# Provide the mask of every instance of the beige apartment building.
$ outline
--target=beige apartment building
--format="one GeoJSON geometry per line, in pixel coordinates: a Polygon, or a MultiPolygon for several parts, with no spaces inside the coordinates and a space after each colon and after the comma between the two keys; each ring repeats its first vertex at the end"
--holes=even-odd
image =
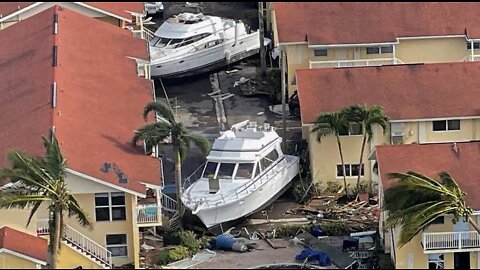
{"type": "MultiPolygon", "coordinates": [[[[369,160],[374,153],[376,145],[399,144],[422,144],[452,142],[465,142],[480,139],[480,113],[478,106],[480,99],[478,92],[480,88],[480,62],[463,63],[420,64],[368,67],[325,69],[305,69],[297,71],[303,133],[304,137],[309,143],[312,179],[324,185],[330,181],[342,182],[342,173],[337,169],[341,164],[335,136],[327,136],[319,143],[311,130],[319,114],[338,111],[353,104],[378,105],[383,106],[386,114],[390,119],[390,125],[384,134],[379,127],[375,127],[374,137],[367,145],[363,160],[365,169],[362,173],[362,179],[371,180],[378,184],[378,177],[374,172],[375,162],[369,160]]],[[[351,185],[356,181],[362,140],[363,136],[359,129],[351,129],[348,134],[342,134],[341,139],[345,162],[350,168],[347,172],[347,180],[351,185]]]]}
{"type": "Polygon", "coordinates": [[[281,63],[286,74],[289,96],[299,87],[294,72],[298,69],[390,65],[414,63],[431,63],[473,61],[480,60],[480,19],[478,15],[480,11],[480,3],[430,3],[426,2],[410,3],[383,3],[379,2],[357,3],[273,2],[269,7],[275,46],[285,53],[281,63]]]}

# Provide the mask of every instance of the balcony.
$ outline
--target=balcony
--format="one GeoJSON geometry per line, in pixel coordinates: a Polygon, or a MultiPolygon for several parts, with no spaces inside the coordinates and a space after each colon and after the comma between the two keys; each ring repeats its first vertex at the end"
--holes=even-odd
{"type": "Polygon", "coordinates": [[[138,226],[154,226],[160,224],[161,224],[162,219],[161,218],[161,206],[155,204],[151,204],[149,205],[140,205],[136,207],[136,212],[137,222],[138,226]]]}
{"type": "Polygon", "coordinates": [[[422,242],[425,254],[432,253],[448,253],[464,251],[468,252],[471,251],[480,251],[480,235],[475,231],[469,231],[465,232],[455,232],[433,233],[423,233],[422,238],[423,236],[422,242]]]}
{"type": "Polygon", "coordinates": [[[310,61],[309,65],[310,69],[315,68],[336,68],[353,67],[376,66],[388,65],[405,64],[401,60],[394,58],[384,58],[382,59],[368,59],[346,60],[322,61],[310,61]]]}
{"type": "Polygon", "coordinates": [[[462,62],[469,62],[476,61],[480,61],[480,55],[472,55],[470,54],[466,56],[464,57],[466,58],[462,59],[462,62]]]}

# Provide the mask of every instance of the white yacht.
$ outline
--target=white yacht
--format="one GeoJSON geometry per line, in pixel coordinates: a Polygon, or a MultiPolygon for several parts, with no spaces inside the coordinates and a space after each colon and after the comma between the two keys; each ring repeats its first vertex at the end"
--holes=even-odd
{"type": "Polygon", "coordinates": [[[262,210],[284,193],[290,186],[292,180],[299,172],[299,157],[283,154],[281,147],[282,138],[267,124],[258,127],[255,122],[249,122],[248,120],[235,125],[215,140],[208,156],[205,165],[198,170],[199,175],[194,174],[186,180],[184,186],[185,190],[182,196],[182,200],[185,206],[191,210],[193,214],[198,216],[207,228],[226,222],[236,220],[262,210]]]}
{"type": "MultiPolygon", "coordinates": [[[[212,16],[206,16],[202,14],[183,13],[169,19],[160,26],[149,43],[151,76],[164,78],[173,77],[179,77],[201,73],[215,69],[240,60],[258,52],[260,47],[259,35],[258,31],[249,33],[243,22],[212,16]]],[[[270,39],[265,39],[265,46],[270,43],[270,39]]]]}

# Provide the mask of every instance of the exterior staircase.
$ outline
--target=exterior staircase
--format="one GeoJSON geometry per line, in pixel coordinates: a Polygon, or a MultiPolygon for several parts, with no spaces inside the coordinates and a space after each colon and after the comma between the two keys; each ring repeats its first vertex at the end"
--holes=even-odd
{"type": "MultiPolygon", "coordinates": [[[[65,225],[63,238],[62,242],[73,249],[82,254],[105,269],[112,269],[112,259],[111,252],[105,248],[82,234],[71,227],[67,225],[65,225]]],[[[37,220],[37,235],[40,236],[45,235],[49,235],[49,220],[37,220]]]]}

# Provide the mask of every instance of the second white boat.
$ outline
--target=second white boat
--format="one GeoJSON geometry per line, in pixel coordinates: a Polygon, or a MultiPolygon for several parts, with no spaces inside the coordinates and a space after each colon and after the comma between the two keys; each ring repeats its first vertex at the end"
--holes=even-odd
{"type": "Polygon", "coordinates": [[[254,122],[245,121],[234,126],[216,139],[208,156],[205,166],[197,171],[202,174],[197,176],[193,174],[185,183],[187,187],[182,197],[183,204],[200,218],[207,228],[222,223],[239,219],[264,209],[286,191],[294,178],[299,172],[299,156],[284,155],[281,149],[281,138],[268,124],[258,128],[254,122]]]}

